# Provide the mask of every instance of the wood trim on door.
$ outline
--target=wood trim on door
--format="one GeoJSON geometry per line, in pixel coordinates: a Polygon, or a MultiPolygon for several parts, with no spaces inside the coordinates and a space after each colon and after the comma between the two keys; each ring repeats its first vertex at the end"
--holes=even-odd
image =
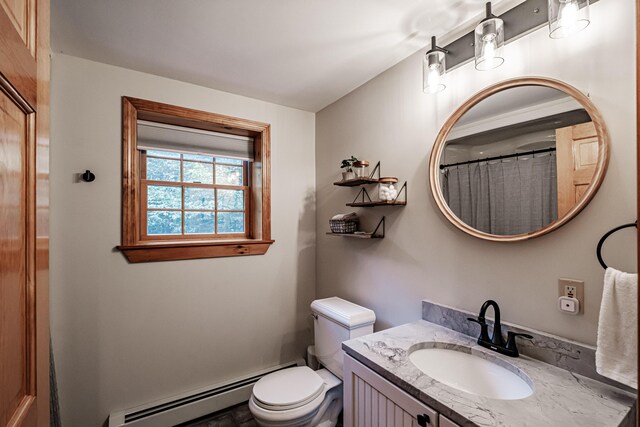
{"type": "Polygon", "coordinates": [[[33,203],[35,208],[35,267],[36,339],[36,386],[38,426],[50,427],[50,340],[49,317],[49,212],[50,208],[49,189],[50,115],[50,0],[37,0],[36,5],[36,47],[37,69],[36,139],[34,164],[35,176],[35,195],[33,203]]]}
{"type": "MultiPolygon", "coordinates": [[[[640,58],[640,0],[636,0],[636,18],[635,22],[636,28],[636,116],[636,129],[637,133],[636,138],[636,168],[637,178],[636,182],[637,200],[637,213],[636,220],[640,215],[640,58]]],[[[640,426],[640,393],[636,405],[636,426],[640,426]]],[[[640,265],[640,233],[637,238],[637,244],[636,248],[637,256],[637,265],[640,265]]],[[[640,317],[639,315],[637,328],[638,338],[640,341],[640,317]]],[[[636,355],[638,362],[638,370],[640,373],[640,358],[636,355]]],[[[638,299],[637,303],[640,307],[640,292],[638,292],[638,299]]],[[[635,388],[640,390],[640,384],[635,388]]]]}

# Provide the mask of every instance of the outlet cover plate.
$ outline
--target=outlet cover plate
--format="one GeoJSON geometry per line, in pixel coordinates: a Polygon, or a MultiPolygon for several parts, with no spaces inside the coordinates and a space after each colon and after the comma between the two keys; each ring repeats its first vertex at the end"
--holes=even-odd
{"type": "Polygon", "coordinates": [[[579,311],[577,314],[584,314],[584,281],[579,280],[575,279],[564,278],[560,278],[558,282],[558,297],[567,296],[571,296],[579,301],[579,311]],[[570,295],[569,289],[575,289],[575,295],[570,295]]]}

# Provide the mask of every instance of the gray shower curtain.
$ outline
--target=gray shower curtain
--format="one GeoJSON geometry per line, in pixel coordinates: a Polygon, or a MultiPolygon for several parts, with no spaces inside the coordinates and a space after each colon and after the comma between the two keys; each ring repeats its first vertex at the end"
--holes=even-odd
{"type": "Polygon", "coordinates": [[[538,157],[516,158],[494,162],[482,162],[450,167],[444,170],[442,178],[442,185],[444,197],[453,213],[464,222],[474,228],[487,233],[498,235],[516,235],[539,229],[557,219],[557,177],[555,152],[538,157]]]}

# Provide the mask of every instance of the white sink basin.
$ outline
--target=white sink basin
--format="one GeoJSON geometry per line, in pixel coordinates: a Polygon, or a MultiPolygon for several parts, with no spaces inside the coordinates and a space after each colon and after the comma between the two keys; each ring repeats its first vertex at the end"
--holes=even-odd
{"type": "MultiPolygon", "coordinates": [[[[465,349],[469,352],[452,349],[434,348],[424,348],[412,352],[409,356],[411,362],[419,369],[427,375],[438,381],[456,389],[469,393],[494,399],[513,400],[526,398],[534,392],[530,382],[525,381],[526,375],[521,376],[504,367],[478,356],[469,353],[471,349],[465,349]]],[[[520,371],[514,365],[513,371],[520,371]]],[[[503,361],[505,365],[510,366],[503,361]]]]}

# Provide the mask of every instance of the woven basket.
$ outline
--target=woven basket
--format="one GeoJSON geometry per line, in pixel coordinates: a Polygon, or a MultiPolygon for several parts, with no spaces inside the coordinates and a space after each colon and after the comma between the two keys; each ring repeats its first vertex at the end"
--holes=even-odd
{"type": "Polygon", "coordinates": [[[333,234],[334,233],[349,234],[353,233],[357,231],[358,225],[358,219],[339,220],[335,220],[331,219],[329,222],[330,228],[333,234]]]}

